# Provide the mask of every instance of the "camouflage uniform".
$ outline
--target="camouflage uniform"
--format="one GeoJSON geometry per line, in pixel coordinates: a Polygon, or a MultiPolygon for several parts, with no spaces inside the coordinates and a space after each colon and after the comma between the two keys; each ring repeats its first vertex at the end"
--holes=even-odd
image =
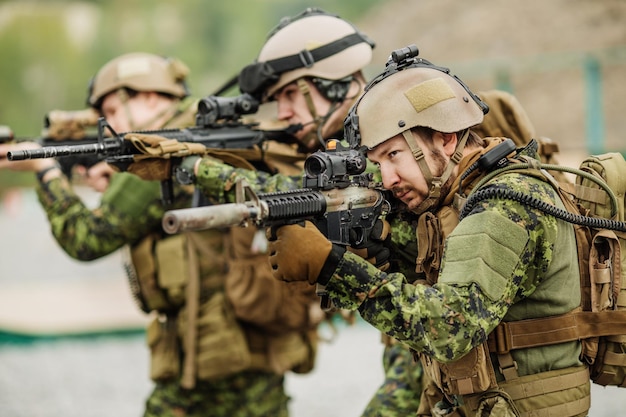
{"type": "MultiPolygon", "coordinates": [[[[113,175],[108,189],[103,193],[100,206],[93,210],[86,207],[73,191],[66,178],[57,178],[41,185],[37,191],[41,203],[49,218],[53,234],[63,249],[71,256],[80,260],[93,260],[104,256],[126,245],[133,246],[152,233],[162,236],[161,221],[165,210],[190,207],[192,199],[192,189],[176,186],[173,206],[165,207],[161,203],[159,182],[145,181],[127,172],[113,175]]],[[[188,416],[288,416],[288,399],[283,386],[285,369],[275,370],[280,366],[269,366],[263,355],[247,369],[220,378],[208,379],[196,378],[195,387],[188,389],[182,387],[178,378],[158,380],[154,389],[146,403],[145,416],[173,417],[188,416]]],[[[274,314],[256,317],[258,324],[241,322],[243,327],[255,329],[260,341],[265,327],[278,336],[289,333],[289,329],[309,326],[308,307],[302,298],[314,299],[313,290],[279,290],[271,276],[262,282],[269,284],[264,287],[265,293],[257,294],[274,314]],[[302,312],[287,311],[283,308],[292,293],[301,294],[292,298],[301,305],[302,312]],[[283,324],[279,323],[291,314],[298,316],[283,324]]],[[[202,269],[202,273],[213,276],[219,272],[225,279],[223,266],[210,265],[213,269],[202,269]]],[[[195,107],[188,99],[185,103],[189,111],[186,126],[194,119],[195,107]]],[[[236,282],[230,286],[245,286],[245,283],[236,282]]],[[[170,123],[165,127],[173,127],[177,124],[170,123]]],[[[224,248],[217,247],[218,254],[224,248]]],[[[236,281],[242,277],[232,277],[236,281]]],[[[222,232],[209,231],[214,234],[222,232]]]]}
{"type": "Polygon", "coordinates": [[[368,404],[361,416],[366,417],[397,417],[413,415],[419,406],[422,387],[423,370],[420,362],[415,360],[414,355],[405,345],[395,342],[385,347],[383,357],[383,367],[385,374],[385,379],[368,404]]]}
{"type": "MultiPolygon", "coordinates": [[[[488,335],[500,322],[565,313],[577,307],[580,301],[579,277],[575,242],[571,225],[511,200],[489,199],[476,206],[470,215],[462,220],[447,239],[437,283],[433,285],[412,284],[402,272],[381,272],[366,261],[347,252],[326,288],[334,304],[341,308],[358,310],[363,318],[377,328],[421,353],[442,363],[450,363],[462,357],[485,341],[488,335]]],[[[580,367],[580,342],[570,342],[512,352],[521,377],[551,370],[580,367]]],[[[492,179],[487,188],[519,191],[554,205],[562,205],[553,188],[545,182],[519,173],[509,173],[492,179]]],[[[406,213],[399,236],[406,235],[406,226],[415,227],[415,216],[406,213]]],[[[399,224],[392,221],[392,237],[399,224]]],[[[502,381],[503,377],[496,368],[496,380],[502,381]]],[[[410,238],[404,242],[410,244],[410,238]]]]}
{"type": "MultiPolygon", "coordinates": [[[[384,352],[382,360],[385,378],[362,413],[362,417],[385,416],[400,416],[414,413],[419,406],[423,372],[421,363],[415,359],[413,354],[406,345],[397,342],[383,334],[384,352]]],[[[231,203],[235,201],[234,186],[237,180],[244,179],[258,192],[274,192],[295,189],[301,187],[301,176],[272,175],[264,172],[255,172],[232,167],[212,158],[203,158],[199,165],[195,181],[196,187],[215,204],[231,203]]],[[[394,229],[392,240],[397,243],[399,257],[391,261],[395,268],[399,268],[415,279],[414,265],[411,265],[415,259],[415,231],[401,223],[394,229]]]]}

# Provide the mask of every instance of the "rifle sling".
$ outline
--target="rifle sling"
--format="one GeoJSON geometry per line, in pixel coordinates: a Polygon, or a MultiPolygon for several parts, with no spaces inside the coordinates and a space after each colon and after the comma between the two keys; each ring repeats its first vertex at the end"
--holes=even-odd
{"type": "Polygon", "coordinates": [[[183,344],[185,349],[185,355],[183,361],[183,371],[181,376],[180,385],[186,389],[193,389],[196,384],[196,378],[197,368],[196,364],[197,356],[197,337],[198,331],[197,327],[198,321],[200,290],[200,273],[196,250],[199,245],[196,241],[193,233],[187,233],[187,251],[189,267],[189,281],[186,288],[186,300],[188,320],[187,321],[187,329],[185,329],[183,344]]]}
{"type": "Polygon", "coordinates": [[[229,162],[234,160],[255,161],[262,161],[266,159],[272,159],[287,163],[293,163],[302,161],[305,159],[305,155],[299,154],[290,154],[265,150],[255,147],[256,148],[242,149],[231,149],[209,148],[206,150],[206,154],[221,160],[235,166],[240,166],[229,162]]]}
{"type": "Polygon", "coordinates": [[[489,334],[488,341],[489,350],[494,353],[505,354],[512,350],[543,346],[585,339],[585,338],[626,334],[626,310],[594,312],[577,310],[563,315],[510,322],[502,322],[489,334]]]}

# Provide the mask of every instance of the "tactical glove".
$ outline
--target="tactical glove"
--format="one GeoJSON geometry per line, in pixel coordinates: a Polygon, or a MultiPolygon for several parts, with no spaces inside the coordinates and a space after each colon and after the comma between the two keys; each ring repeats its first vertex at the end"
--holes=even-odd
{"type": "MultiPolygon", "coordinates": [[[[390,230],[390,225],[385,219],[378,219],[369,234],[368,238],[363,243],[357,244],[352,244],[347,250],[365,259],[382,271],[386,271],[390,266],[389,257],[390,259],[390,251],[388,248],[391,239],[390,230]]],[[[351,230],[351,241],[356,240],[351,230]]]]}
{"type": "Polygon", "coordinates": [[[273,276],[278,280],[290,282],[295,281],[307,281],[311,284],[319,283],[323,285],[327,284],[342,258],[345,248],[338,245],[333,245],[309,220],[302,224],[291,224],[269,229],[267,235],[269,241],[270,261],[273,271],[273,276]]]}
{"type": "Polygon", "coordinates": [[[146,180],[157,180],[162,181],[171,179],[172,175],[172,158],[179,158],[191,155],[200,155],[206,153],[206,147],[198,143],[180,142],[174,139],[170,139],[156,135],[132,133],[125,136],[126,140],[130,141],[139,153],[133,156],[133,161],[128,168],[128,172],[132,173],[146,180]]]}

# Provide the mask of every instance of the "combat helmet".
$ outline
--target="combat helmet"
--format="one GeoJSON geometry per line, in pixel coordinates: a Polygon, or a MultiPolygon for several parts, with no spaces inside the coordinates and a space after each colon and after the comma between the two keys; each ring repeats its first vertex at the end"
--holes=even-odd
{"type": "Polygon", "coordinates": [[[163,57],[148,53],[130,53],[118,57],[105,64],[90,81],[87,102],[90,107],[99,108],[104,97],[108,94],[123,88],[141,92],[150,91],[168,94],[174,97],[181,98],[187,97],[189,93],[185,80],[189,72],[188,67],[178,59],[163,57]]]}
{"type": "Polygon", "coordinates": [[[426,60],[418,57],[418,49],[414,44],[405,48],[394,51],[386,65],[386,69],[365,87],[365,92],[352,107],[344,122],[345,137],[353,148],[364,147],[370,150],[389,139],[401,134],[411,149],[429,186],[430,192],[428,197],[415,211],[419,213],[426,211],[436,203],[440,195],[441,188],[449,178],[455,165],[461,160],[462,152],[470,133],[470,128],[481,123],[489,109],[487,105],[466,86],[458,77],[451,75],[448,68],[437,66],[426,60]],[[458,143],[455,152],[445,170],[440,176],[433,176],[424,159],[424,153],[418,145],[411,131],[414,127],[423,127],[445,133],[459,133],[458,143]]]}
{"type": "MultiPolygon", "coordinates": [[[[350,23],[336,15],[330,14],[318,8],[308,8],[297,16],[284,18],[270,33],[255,62],[242,70],[239,75],[239,85],[242,92],[251,94],[265,100],[271,98],[274,93],[289,83],[304,77],[315,79],[336,81],[344,79],[362,69],[371,62],[374,43],[350,23]]],[[[329,88],[316,84],[316,87],[332,101],[336,94],[332,82],[327,84],[329,88]]]]}

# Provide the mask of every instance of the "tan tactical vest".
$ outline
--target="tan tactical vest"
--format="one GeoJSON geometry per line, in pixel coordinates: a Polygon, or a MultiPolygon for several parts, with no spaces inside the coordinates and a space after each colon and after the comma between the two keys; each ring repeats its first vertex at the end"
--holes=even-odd
{"type": "MultiPolygon", "coordinates": [[[[453,407],[450,416],[572,416],[585,415],[590,405],[589,384],[589,373],[587,367],[583,366],[523,376],[518,375],[518,366],[510,352],[500,353],[496,351],[492,333],[488,341],[473,349],[461,359],[449,364],[438,363],[425,355],[418,355],[433,386],[424,391],[418,415],[431,415],[431,408],[445,398],[453,407]]],[[[444,241],[458,224],[460,208],[464,202],[454,195],[458,187],[458,177],[441,209],[434,213],[426,213],[420,216],[417,229],[418,253],[416,271],[424,274],[429,285],[436,283],[442,259],[444,241]]],[[[463,172],[484,153],[502,141],[502,138],[488,138],[488,147],[465,157],[459,165],[459,172],[463,172]]],[[[463,189],[468,193],[480,179],[478,172],[465,179],[463,189]]]]}
{"type": "MultiPolygon", "coordinates": [[[[151,352],[151,379],[159,381],[181,378],[181,387],[194,388],[196,379],[207,380],[219,378],[248,369],[254,369],[281,374],[289,370],[305,373],[312,370],[316,352],[316,325],[319,321],[316,315],[288,310],[290,305],[311,309],[317,299],[311,289],[302,287],[285,289],[285,285],[273,279],[265,248],[265,232],[252,227],[220,231],[214,230],[167,236],[158,233],[145,238],[131,249],[130,257],[133,267],[129,269],[144,311],[157,311],[158,315],[148,328],[147,337],[151,352]],[[246,299],[253,299],[269,288],[273,289],[266,295],[276,302],[246,304],[246,299]],[[259,317],[273,317],[274,321],[261,326],[249,324],[246,318],[256,322],[259,317]],[[280,314],[273,311],[262,311],[265,305],[274,306],[278,303],[283,307],[280,314]],[[244,292],[232,282],[256,283],[254,287],[246,287],[244,292]],[[289,322],[295,317],[301,318],[299,322],[289,322]]],[[[299,174],[303,168],[296,162],[304,159],[288,145],[268,143],[263,150],[269,168],[288,174],[299,174]]],[[[182,109],[166,127],[174,127],[192,124],[195,117],[195,105],[182,109]]]]}

